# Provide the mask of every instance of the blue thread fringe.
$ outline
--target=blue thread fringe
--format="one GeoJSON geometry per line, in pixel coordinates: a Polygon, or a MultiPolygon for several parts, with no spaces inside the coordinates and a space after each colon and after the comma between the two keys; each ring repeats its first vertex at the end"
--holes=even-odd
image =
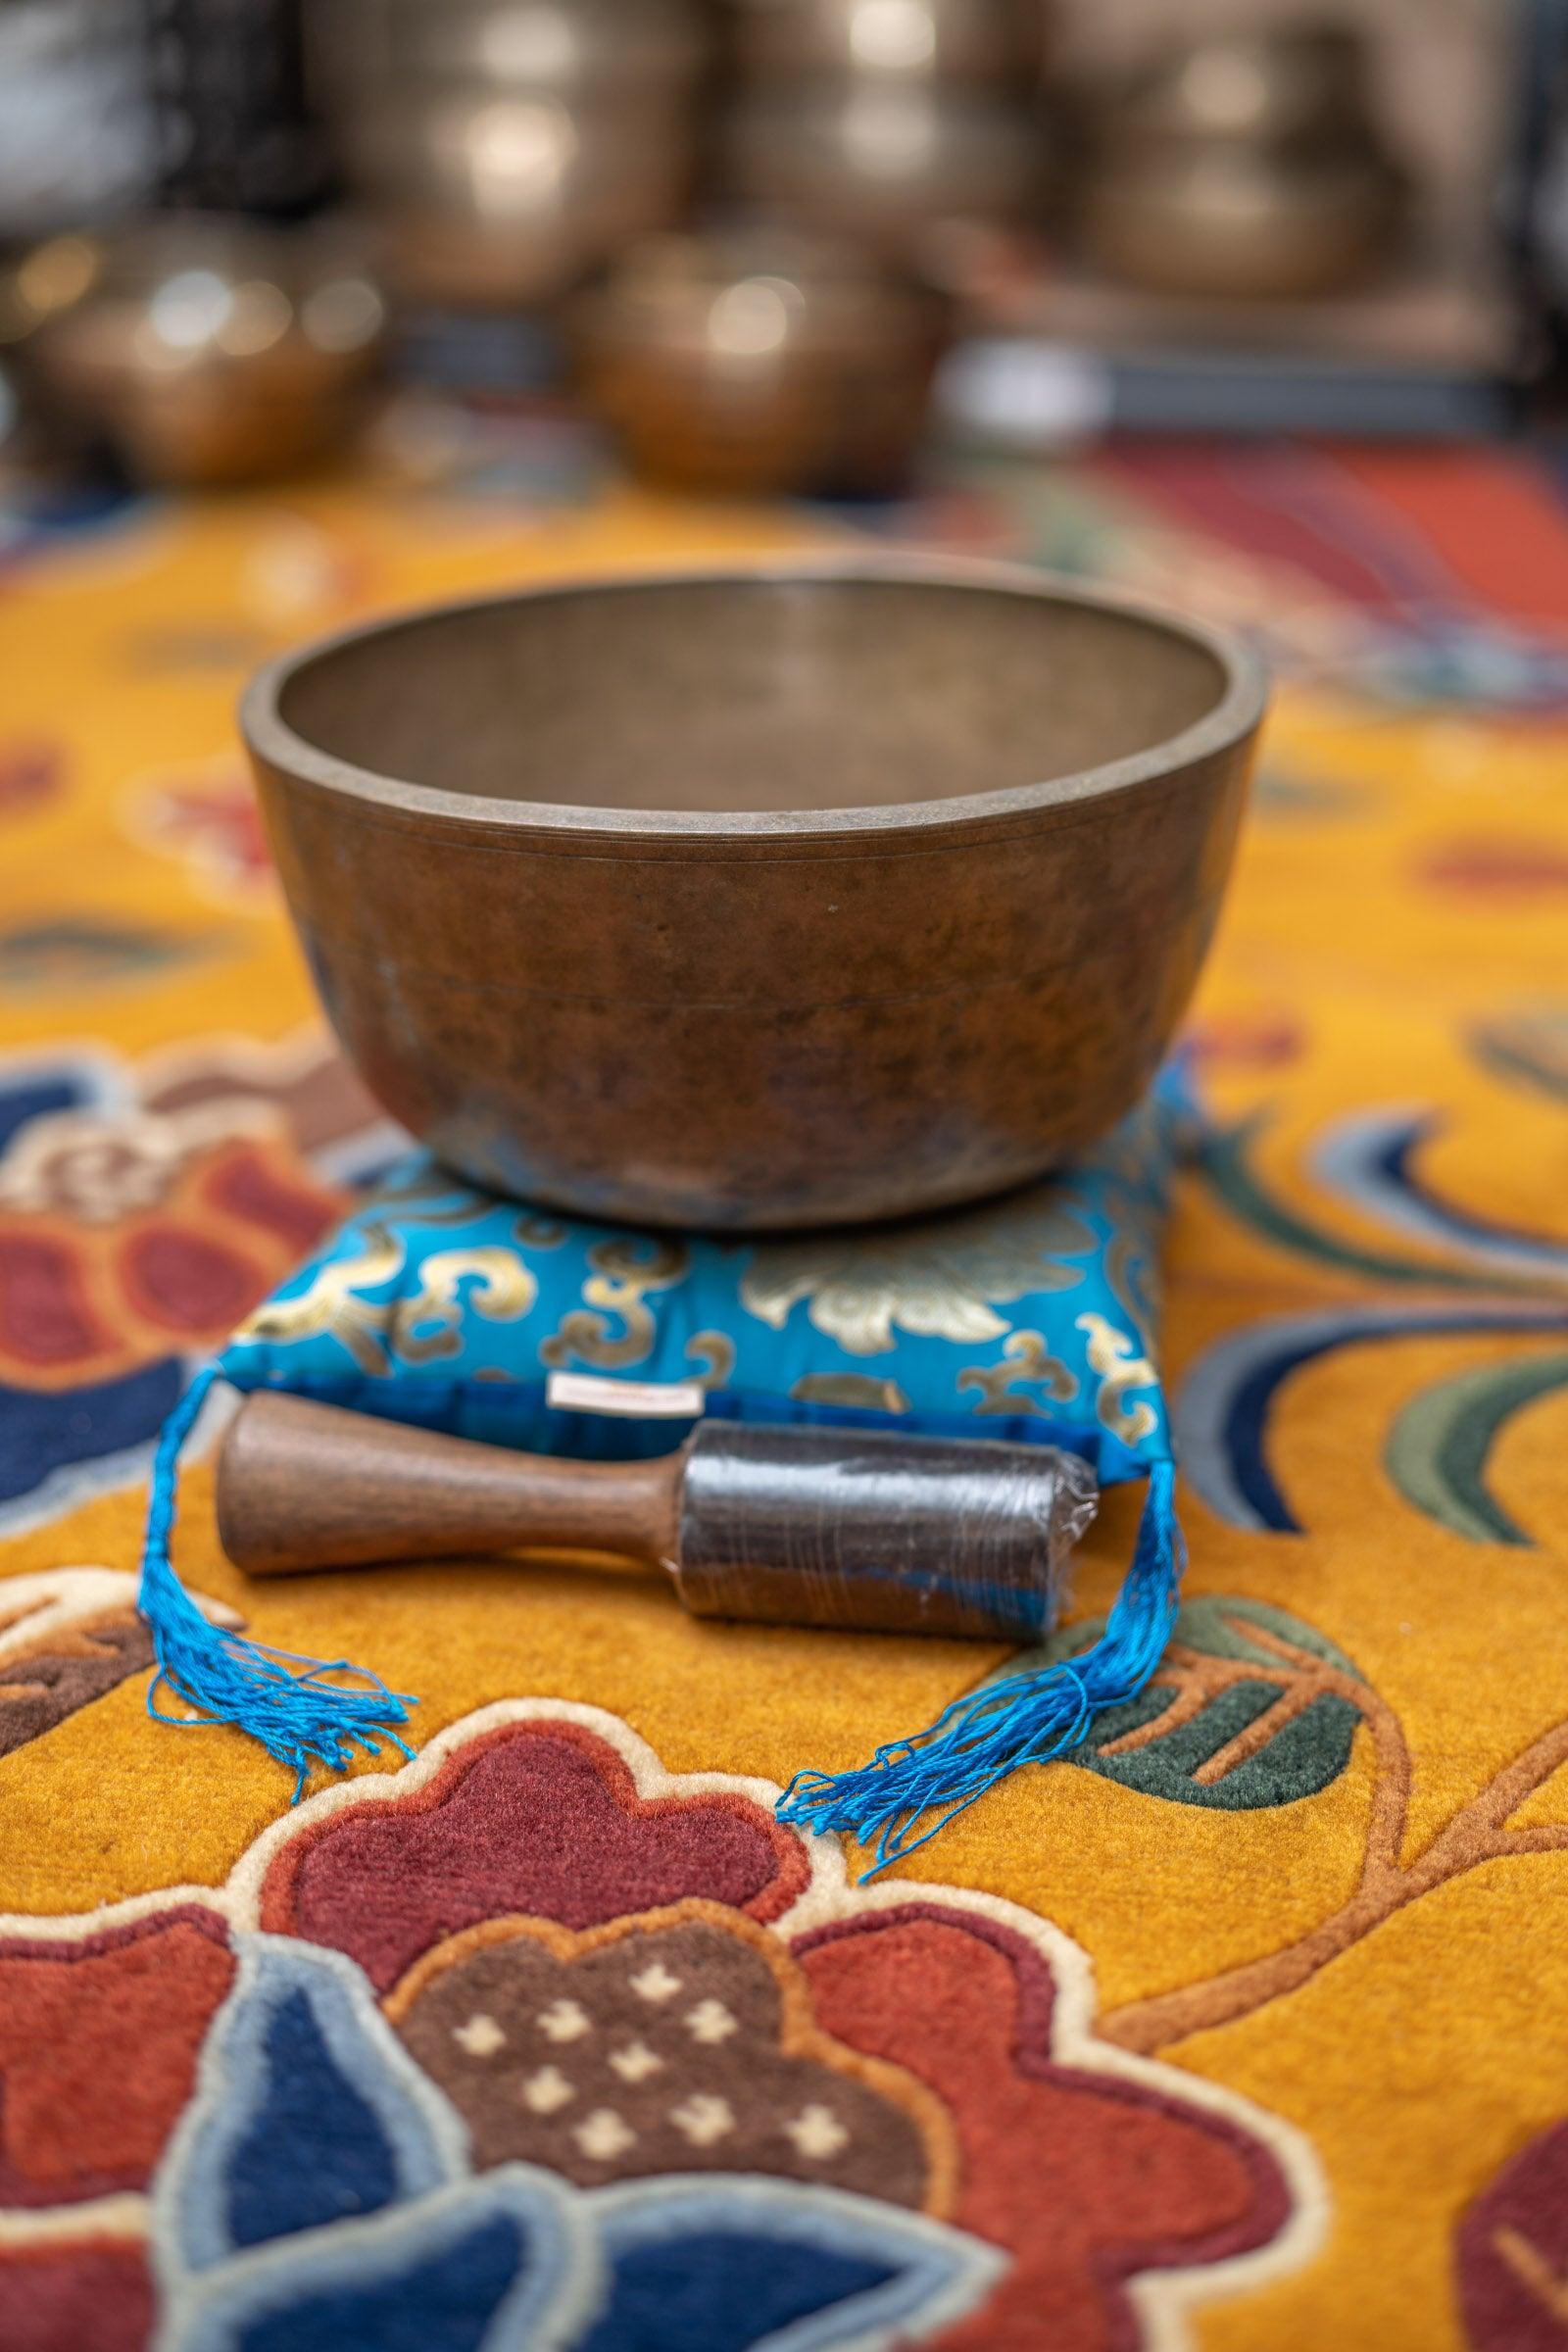
{"type": "Polygon", "coordinates": [[[868,1765],[837,1776],[806,1771],[795,1778],[777,1807],[779,1819],[809,1832],[849,1834],[872,1850],[873,1861],[861,1884],[910,1854],[1019,1766],[1061,1759],[1084,1741],[1100,1712],[1137,1697],[1159,1664],[1174,1626],[1186,1554],[1175,1513],[1175,1466],[1165,1460],[1152,1466],[1133,1562],[1101,1638],[1079,1656],[984,1685],[951,1704],[924,1734],[883,1745],[868,1765]]]}
{"type": "Polygon", "coordinates": [[[159,1668],[147,1691],[147,1710],[155,1720],[185,1729],[201,1724],[233,1724],[297,1773],[293,1801],[300,1801],[314,1760],[336,1772],[347,1768],[355,1745],[377,1755],[384,1740],[411,1758],[414,1752],[391,1727],[406,1722],[415,1697],[391,1692],[378,1678],[344,1661],[320,1661],[265,1646],[210,1622],[186,1592],[170,1563],[170,1539],[174,1518],[180,1451],[219,1374],[211,1365],[199,1374],[164,1427],[156,1452],[137,1605],[152,1634],[159,1668]],[[188,1716],[164,1713],[155,1702],[164,1684],[197,1712],[188,1716]],[[356,1675],[364,1688],[344,1688],[325,1679],[338,1674],[356,1675]]]}

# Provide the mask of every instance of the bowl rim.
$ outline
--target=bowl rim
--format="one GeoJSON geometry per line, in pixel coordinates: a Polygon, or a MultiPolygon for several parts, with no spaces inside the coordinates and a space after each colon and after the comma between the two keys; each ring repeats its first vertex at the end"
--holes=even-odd
{"type": "Polygon", "coordinates": [[[1009,818],[1070,810],[1169,781],[1244,744],[1260,726],[1269,697],[1269,676],[1261,658],[1234,631],[1176,612],[1154,602],[1024,565],[912,556],[819,551],[711,564],[602,571],[400,609],[309,641],[262,665],[245,688],[239,706],[240,733],[258,760],[288,778],[368,808],[493,835],[556,836],[560,847],[619,839],[649,843],[869,840],[890,834],[960,832],[1009,818]],[[1039,782],[939,799],[811,809],[660,810],[480,796],[378,773],[325,751],[295,730],[282,715],[282,698],[293,679],[312,664],[357,645],[438,620],[571,597],[693,586],[741,588],[772,585],[907,586],[1002,593],[1042,604],[1086,609],[1160,630],[1205,652],[1218,664],[1223,688],[1213,708],[1186,727],[1139,752],[1039,782]]]}

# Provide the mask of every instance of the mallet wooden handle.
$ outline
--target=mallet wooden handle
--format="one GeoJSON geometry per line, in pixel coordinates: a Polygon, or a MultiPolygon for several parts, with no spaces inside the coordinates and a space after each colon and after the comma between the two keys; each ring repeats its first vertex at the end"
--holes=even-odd
{"type": "Polygon", "coordinates": [[[228,1434],[220,1462],[216,1496],[220,1537],[227,1556],[253,1576],[492,1552],[517,1547],[611,1554],[667,1566],[675,1557],[684,1454],[648,1461],[600,1464],[537,1457],[472,1443],[266,1391],[247,1399],[228,1434]]]}

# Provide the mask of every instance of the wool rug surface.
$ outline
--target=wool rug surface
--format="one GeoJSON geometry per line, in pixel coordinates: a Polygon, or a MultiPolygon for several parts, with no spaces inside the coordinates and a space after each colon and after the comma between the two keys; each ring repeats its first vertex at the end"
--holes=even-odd
{"type": "MultiPolygon", "coordinates": [[[[7,515],[0,530],[0,2342],[8,2352],[297,2352],[351,2343],[388,2352],[731,2352],[915,2343],[1014,2352],[1374,2346],[1386,2352],[1543,2352],[1568,2343],[1568,520],[1548,466],[1526,455],[1147,447],[1050,470],[974,469],[873,526],[915,543],[1048,562],[1171,597],[1260,631],[1282,682],[1225,930],[1191,1024],[1208,1124],[1177,1201],[1163,1328],[1193,1557],[1178,1638],[1154,1686],[1066,1764],[1021,1772],[903,1868],[862,1887],[857,1855],[779,1828],[771,1800],[796,1765],[851,1766],[1002,1664],[1001,1650],[693,1623],[658,1587],[572,1570],[451,1565],[252,1588],[223,1561],[212,1523],[210,1456],[190,1469],[174,1557],[189,1587],[279,1647],[361,1658],[420,1698],[410,1764],[318,1786],[291,1810],[289,1777],[237,1734],[148,1719],[149,1647],[131,1601],[151,1438],[197,1363],[334,1221],[397,1142],[330,1051],[280,909],[230,719],[243,673],[287,642],[396,602],[535,577],[840,537],[865,517],[694,511],[530,470],[47,516],[7,515]]],[[[1111,1494],[1078,1572],[1077,1614],[1103,1611],[1127,1558],[1138,1497],[1111,1494]]]]}

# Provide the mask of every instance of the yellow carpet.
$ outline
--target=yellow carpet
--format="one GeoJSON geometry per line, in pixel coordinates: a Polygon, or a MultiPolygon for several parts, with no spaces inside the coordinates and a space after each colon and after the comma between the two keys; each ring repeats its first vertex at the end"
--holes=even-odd
{"type": "MultiPolygon", "coordinates": [[[[475,1565],[252,1588],[220,1556],[204,1467],[190,1471],[174,1557],[187,1582],[281,1647],[370,1660],[394,1689],[418,1690],[418,1761],[357,1823],[457,1821],[441,1759],[483,1753],[587,1757],[628,1821],[702,1821],[702,1869],[646,1871],[609,1912],[693,1971],[723,1941],[713,2020],[781,1985],[778,2113],[747,2154],[733,2086],[633,2163],[601,2120],[573,2194],[625,2179],[773,2177],[762,2139],[782,2117],[798,2152],[766,2243],[841,2199],[843,2230],[902,2230],[876,2256],[906,2301],[831,2307],[816,2237],[812,2343],[843,2340],[1058,2347],[1550,2347],[1568,2335],[1568,520],[1523,460],[1372,461],[1279,453],[974,481],[906,520],[944,543],[1061,558],[1258,622],[1284,673],[1231,906],[1194,1022],[1212,1131],[1172,1228],[1165,1345],[1184,1470],[1190,1606],[1149,1720],[1085,1762],[1023,1772],[916,1856],[902,1886],[855,1894],[830,1855],[808,1856],[772,1912],[726,1874],[721,1838],[763,1838],[763,1782],[851,1763],[927,1720],[1000,1652],[693,1624],[655,1587],[475,1565]],[[875,2110],[880,2157],[855,2172],[824,2081],[875,2110]],[[987,1956],[945,1976],[939,1917],[987,1956]]],[[[398,1870],[350,1903],[361,1942],[267,1909],[281,1856],[346,1851],[342,1791],[288,1815],[288,1778],[239,1736],[155,1725],[129,1598],[150,1433],[182,1374],[298,1258],[373,1156],[375,1114],[334,1068],[262,854],[230,714],[245,670],[290,641],[399,601],[527,578],[795,543],[848,527],[810,515],[699,512],[616,492],[580,508],[332,486],[189,507],[152,502],[15,549],[0,587],[0,2341],[25,2352],[142,2344],[161,2301],[180,2343],[315,2345],[319,2314],[260,2333],[261,2256],[158,2251],[220,2039],[194,2053],[223,1984],[171,1958],[166,1998],[113,1956],[193,1905],[192,1947],[349,1951],[433,2080],[407,2005],[457,1997],[371,1965],[403,1897],[398,1870]]],[[[478,1909],[434,1908],[442,1971],[493,1964],[473,1920],[524,1917],[537,1983],[611,1965],[624,1933],[500,1881],[478,1909]]],[[[1104,1608],[1128,1552],[1138,1494],[1109,1496],[1078,1578],[1077,1609],[1104,1608]]],[[[549,2340],[662,2345],[679,2313],[643,2279],[632,2304],[549,2340]]],[[[669,2342],[759,2342],[715,2287],[714,2317],[669,2342]]],[[[514,2337],[464,2333],[426,2278],[430,2351],[514,2337]]],[[[516,2168],[570,2181],[550,2141],[505,2142],[516,2168]]],[[[551,1835],[518,1799],[483,1851],[551,1835]]],[[[493,2141],[466,2108],[480,2180],[493,2141]]],[[[407,1885],[440,1871],[417,1843],[407,1885]]]]}

